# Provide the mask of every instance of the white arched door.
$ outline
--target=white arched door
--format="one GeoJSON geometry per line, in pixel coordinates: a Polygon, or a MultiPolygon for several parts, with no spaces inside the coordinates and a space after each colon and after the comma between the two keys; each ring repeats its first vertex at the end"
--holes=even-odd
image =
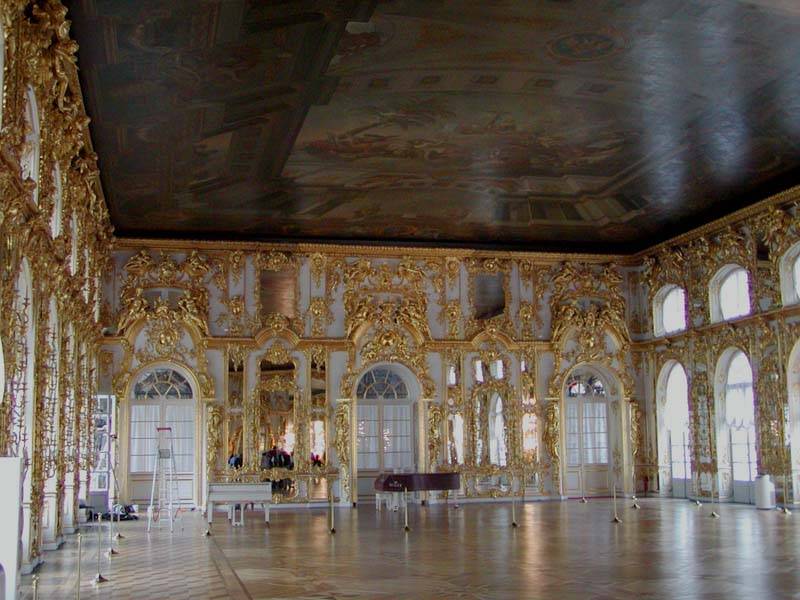
{"type": "Polygon", "coordinates": [[[729,457],[728,465],[720,464],[720,475],[724,476],[722,472],[725,466],[729,467],[732,484],[731,494],[735,502],[751,503],[755,502],[753,484],[757,471],[755,444],[755,417],[752,369],[746,355],[738,350],[730,356],[725,375],[723,394],[723,409],[718,429],[719,443],[727,445],[719,455],[729,457]]]}
{"type": "Polygon", "coordinates": [[[689,496],[692,477],[691,462],[691,438],[689,420],[688,391],[688,383],[685,371],[677,361],[669,367],[663,384],[659,418],[660,432],[659,449],[662,468],[662,490],[673,497],[684,498],[689,496]]]}
{"type": "Polygon", "coordinates": [[[575,374],[569,380],[565,388],[564,411],[565,472],[564,493],[572,497],[598,495],[607,495],[611,488],[609,424],[610,424],[609,403],[606,391],[606,387],[600,379],[593,375],[575,374]]]}
{"type": "Polygon", "coordinates": [[[195,450],[196,413],[193,390],[187,379],[178,371],[168,368],[156,368],[143,374],[134,387],[129,410],[129,482],[128,489],[131,502],[145,503],[149,501],[158,440],[157,427],[171,427],[180,503],[197,505],[196,490],[195,450]]]}
{"type": "Polygon", "coordinates": [[[374,494],[373,481],[380,472],[412,472],[416,470],[416,444],[414,422],[414,403],[407,383],[397,370],[388,365],[374,367],[363,375],[357,387],[357,419],[356,424],[357,466],[359,483],[359,495],[374,494]]]}

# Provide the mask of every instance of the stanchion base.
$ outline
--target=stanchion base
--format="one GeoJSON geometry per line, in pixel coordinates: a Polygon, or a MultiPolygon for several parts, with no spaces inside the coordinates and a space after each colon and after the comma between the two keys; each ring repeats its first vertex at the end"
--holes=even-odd
{"type": "Polygon", "coordinates": [[[791,510],[784,506],[780,509],[783,514],[788,516],[792,514],[791,510]]]}
{"type": "Polygon", "coordinates": [[[639,502],[634,501],[631,508],[638,510],[642,507],[637,503],[639,502]]]}
{"type": "Polygon", "coordinates": [[[330,528],[330,533],[333,534],[337,533],[336,532],[336,529],[333,527],[330,528]]]}
{"type": "Polygon", "coordinates": [[[125,539],[126,536],[125,536],[118,532],[112,538],[116,540],[125,539]]]}
{"type": "Polygon", "coordinates": [[[460,508],[460,505],[459,504],[455,504],[452,508],[454,509],[452,510],[456,510],[460,508]]]}
{"type": "Polygon", "coordinates": [[[622,520],[617,516],[615,516],[612,520],[611,522],[617,524],[622,523],[622,520]]]}
{"type": "Polygon", "coordinates": [[[106,578],[100,573],[98,573],[93,580],[93,584],[97,585],[108,582],[110,580],[106,578]]]}
{"type": "Polygon", "coordinates": [[[697,507],[701,507],[702,505],[702,504],[699,500],[695,500],[694,503],[697,507]]]}
{"type": "Polygon", "coordinates": [[[205,529],[202,535],[205,537],[210,537],[212,534],[211,530],[209,529],[205,529]]]}
{"type": "Polygon", "coordinates": [[[518,526],[517,522],[513,521],[512,522],[511,524],[512,528],[517,528],[518,526]]]}
{"type": "Polygon", "coordinates": [[[588,503],[588,500],[584,497],[583,496],[580,500],[580,502],[584,504],[588,503]]]}
{"type": "Polygon", "coordinates": [[[720,518],[720,516],[716,511],[712,511],[709,516],[712,518],[720,518]]]}
{"type": "Polygon", "coordinates": [[[107,552],[106,554],[110,557],[119,555],[120,554],[119,551],[115,550],[114,548],[110,548],[107,552]]]}
{"type": "Polygon", "coordinates": [[[404,525],[404,531],[406,532],[410,532],[411,529],[410,528],[407,524],[405,527],[404,525]]]}

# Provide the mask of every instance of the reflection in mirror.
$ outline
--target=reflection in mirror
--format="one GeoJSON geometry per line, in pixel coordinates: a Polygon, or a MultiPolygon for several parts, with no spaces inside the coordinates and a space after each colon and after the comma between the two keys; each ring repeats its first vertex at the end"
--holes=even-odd
{"type": "Polygon", "coordinates": [[[495,392],[492,394],[490,404],[489,431],[490,450],[489,454],[491,464],[499,466],[506,466],[507,456],[506,441],[505,420],[503,412],[503,402],[501,396],[495,392]]]}
{"type": "Polygon", "coordinates": [[[462,415],[458,413],[453,413],[448,416],[448,455],[450,464],[455,465],[460,465],[464,463],[464,424],[462,415]]]}
{"type": "Polygon", "coordinates": [[[458,385],[458,378],[457,369],[455,365],[449,365],[447,375],[447,386],[454,386],[458,385]]]}
{"type": "Polygon", "coordinates": [[[475,318],[479,320],[486,320],[504,313],[505,309],[504,274],[502,273],[480,273],[475,276],[474,291],[474,300],[475,318]]]}
{"type": "Polygon", "coordinates": [[[491,376],[495,379],[503,379],[504,375],[504,369],[502,359],[498,359],[490,363],[489,368],[491,376]]]}
{"type": "Polygon", "coordinates": [[[311,365],[311,388],[312,400],[310,434],[310,465],[315,466],[323,466],[326,461],[326,409],[327,405],[326,396],[326,366],[324,362],[318,363],[312,360],[311,365]]]}
{"type": "Polygon", "coordinates": [[[525,460],[531,463],[536,462],[538,453],[538,444],[536,428],[537,428],[537,418],[535,414],[531,413],[527,413],[523,415],[522,422],[523,446],[523,453],[525,460]]]}
{"type": "MultiPolygon", "coordinates": [[[[326,363],[322,361],[311,360],[311,406],[309,430],[310,439],[309,450],[310,454],[309,463],[312,469],[324,467],[327,463],[327,457],[326,453],[327,443],[326,435],[327,431],[327,396],[326,363]]],[[[328,492],[328,482],[326,477],[320,476],[315,476],[310,480],[308,492],[310,499],[325,500],[328,492]]]]}
{"type": "Polygon", "coordinates": [[[479,477],[476,482],[476,488],[479,493],[486,494],[494,491],[498,491],[502,493],[508,492],[511,488],[511,481],[509,476],[505,474],[500,475],[479,477]]]}
{"type": "Polygon", "coordinates": [[[236,364],[234,360],[229,359],[228,366],[228,407],[240,407],[242,404],[244,380],[243,363],[236,364]]]}
{"type": "Polygon", "coordinates": [[[273,314],[280,314],[292,320],[296,315],[296,277],[293,269],[288,269],[281,271],[269,271],[265,270],[260,273],[260,292],[259,297],[262,316],[273,314]]]}
{"type": "Polygon", "coordinates": [[[475,380],[480,383],[484,383],[484,371],[483,364],[481,360],[476,360],[474,363],[474,372],[475,380]]]}
{"type": "Polygon", "coordinates": [[[478,465],[482,464],[483,460],[483,452],[484,448],[482,431],[484,431],[483,424],[483,411],[484,398],[483,394],[477,394],[474,399],[473,414],[474,419],[473,422],[474,442],[475,454],[475,464],[478,465]]]}
{"type": "Polygon", "coordinates": [[[242,466],[243,448],[243,435],[242,416],[240,412],[234,414],[230,414],[228,420],[228,465],[235,468],[239,468],[242,466]]]}
{"type": "Polygon", "coordinates": [[[289,467],[293,462],[292,456],[295,440],[294,425],[294,374],[295,368],[294,363],[276,364],[265,361],[261,362],[260,368],[261,388],[259,392],[259,427],[257,445],[257,450],[262,453],[262,467],[289,467]]]}

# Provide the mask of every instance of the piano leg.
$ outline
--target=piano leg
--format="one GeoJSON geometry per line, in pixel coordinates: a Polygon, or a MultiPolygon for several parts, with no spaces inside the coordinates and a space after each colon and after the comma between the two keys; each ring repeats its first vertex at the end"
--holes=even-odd
{"type": "Polygon", "coordinates": [[[269,527],[270,523],[270,504],[271,503],[267,502],[266,503],[262,503],[262,507],[264,510],[264,517],[267,527],[269,527]]]}

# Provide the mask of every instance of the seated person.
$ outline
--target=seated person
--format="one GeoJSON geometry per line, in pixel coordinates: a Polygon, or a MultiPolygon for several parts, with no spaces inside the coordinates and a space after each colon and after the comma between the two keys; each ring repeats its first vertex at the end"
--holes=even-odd
{"type": "Polygon", "coordinates": [[[243,461],[241,454],[234,453],[229,457],[228,461],[228,465],[233,468],[237,469],[242,467],[243,461]]]}

